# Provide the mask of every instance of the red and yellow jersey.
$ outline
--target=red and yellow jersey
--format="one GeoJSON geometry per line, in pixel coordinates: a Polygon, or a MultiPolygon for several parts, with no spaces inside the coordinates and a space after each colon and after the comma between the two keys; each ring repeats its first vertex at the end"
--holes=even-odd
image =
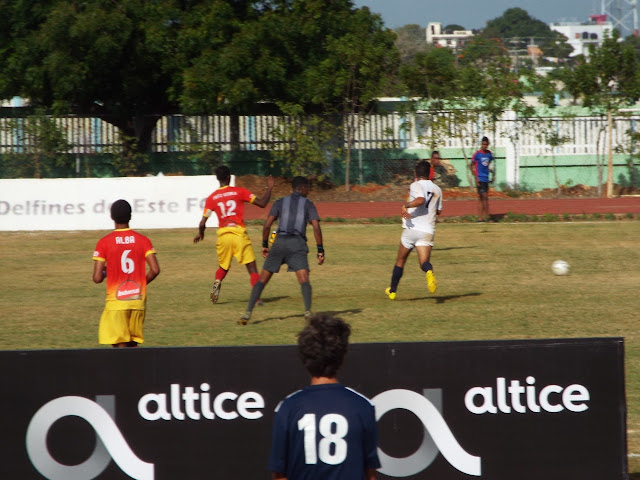
{"type": "Polygon", "coordinates": [[[107,274],[106,281],[106,310],[145,309],[147,281],[146,283],[146,259],[147,255],[156,253],[149,239],[145,236],[127,228],[128,229],[117,229],[99,240],[93,254],[93,260],[105,261],[107,274]]]}
{"type": "Polygon", "coordinates": [[[209,217],[213,211],[218,217],[220,228],[227,227],[244,227],[244,202],[253,203],[256,197],[251,192],[241,187],[225,186],[213,192],[206,200],[204,208],[203,216],[209,217]]]}

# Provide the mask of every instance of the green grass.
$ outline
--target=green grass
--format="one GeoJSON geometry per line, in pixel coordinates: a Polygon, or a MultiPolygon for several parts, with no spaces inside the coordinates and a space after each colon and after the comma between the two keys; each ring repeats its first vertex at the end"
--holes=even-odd
{"type": "MultiPolygon", "coordinates": [[[[638,326],[638,292],[640,288],[639,221],[560,222],[507,224],[442,223],[438,227],[432,259],[439,284],[437,293],[429,294],[414,253],[410,258],[394,303],[384,295],[395,259],[400,230],[398,224],[363,224],[335,223],[323,225],[327,264],[312,267],[313,311],[333,311],[352,324],[354,342],[422,341],[617,336],[625,336],[629,453],[640,454],[640,336],[638,326]],[[555,277],[549,268],[555,259],[567,260],[572,266],[571,276],[555,277]]],[[[157,250],[162,273],[150,287],[144,347],[165,346],[291,344],[303,323],[303,303],[294,274],[283,271],[274,277],[263,293],[265,305],[256,309],[250,325],[237,327],[236,320],[245,308],[250,289],[246,269],[234,263],[223,285],[219,303],[212,306],[208,296],[216,261],[214,235],[211,229],[204,243],[193,245],[194,230],[146,230],[157,250]]],[[[101,348],[97,344],[97,326],[104,299],[104,285],[93,285],[91,255],[97,239],[106,232],[0,233],[0,305],[4,320],[0,327],[0,349],[101,348]]],[[[640,460],[635,457],[629,459],[632,478],[640,478],[640,460]]],[[[259,245],[260,225],[252,224],[249,228],[254,245],[259,245]]]]}

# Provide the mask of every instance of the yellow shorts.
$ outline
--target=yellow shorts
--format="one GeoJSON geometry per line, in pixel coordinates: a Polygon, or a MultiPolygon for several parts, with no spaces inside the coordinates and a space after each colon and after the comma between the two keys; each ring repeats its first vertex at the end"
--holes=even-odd
{"type": "Polygon", "coordinates": [[[99,344],[114,344],[134,341],[138,343],[143,343],[143,325],[145,318],[145,310],[107,310],[105,309],[102,314],[99,325],[99,344]]]}
{"type": "Polygon", "coordinates": [[[240,230],[236,229],[223,228],[218,230],[218,236],[216,245],[219,265],[223,270],[229,270],[232,258],[235,257],[239,264],[244,265],[255,261],[256,257],[253,251],[251,242],[244,229],[240,230]]]}

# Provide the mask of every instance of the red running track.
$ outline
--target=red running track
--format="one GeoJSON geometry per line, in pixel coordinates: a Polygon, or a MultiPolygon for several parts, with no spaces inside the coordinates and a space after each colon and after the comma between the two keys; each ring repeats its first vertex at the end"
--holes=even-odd
{"type": "MultiPolygon", "coordinates": [[[[552,214],[592,214],[596,213],[605,214],[624,214],[629,213],[640,214],[640,197],[618,197],[614,198],[538,199],[490,199],[489,206],[491,215],[503,215],[509,213],[533,215],[552,214]]],[[[400,216],[401,202],[338,202],[326,203],[315,203],[321,218],[330,217],[352,219],[400,216]]],[[[447,201],[445,197],[442,214],[445,217],[455,217],[478,214],[478,200],[453,200],[447,201]]],[[[245,213],[245,219],[262,219],[266,218],[269,206],[264,210],[254,206],[247,206],[245,213]]]]}

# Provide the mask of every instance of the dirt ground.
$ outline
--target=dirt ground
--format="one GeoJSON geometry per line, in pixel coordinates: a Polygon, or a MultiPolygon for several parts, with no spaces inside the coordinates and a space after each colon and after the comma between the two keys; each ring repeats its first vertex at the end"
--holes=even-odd
{"type": "MultiPolygon", "coordinates": [[[[316,203],[325,202],[389,202],[402,201],[406,198],[411,181],[406,179],[393,184],[383,185],[374,184],[352,185],[350,191],[346,191],[344,184],[336,186],[325,182],[316,182],[312,184],[312,190],[308,197],[316,203]]],[[[598,198],[597,188],[579,184],[569,188],[563,187],[559,189],[553,188],[537,192],[501,192],[491,189],[489,194],[489,198],[521,198],[525,199],[578,198],[598,198]]],[[[266,179],[255,175],[236,176],[236,185],[246,188],[259,197],[266,188],[266,179]]],[[[462,200],[477,199],[477,194],[474,188],[443,188],[443,195],[445,200],[462,200]]],[[[287,195],[291,193],[290,179],[278,177],[272,195],[273,200],[287,195]]],[[[616,186],[615,195],[640,194],[640,189],[623,189],[616,186]]]]}

